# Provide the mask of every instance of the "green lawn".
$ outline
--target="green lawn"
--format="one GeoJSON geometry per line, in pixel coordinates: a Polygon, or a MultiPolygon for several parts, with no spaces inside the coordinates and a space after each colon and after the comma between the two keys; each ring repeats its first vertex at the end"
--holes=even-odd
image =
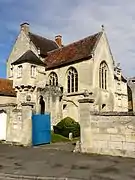
{"type": "Polygon", "coordinates": [[[61,135],[57,134],[54,134],[52,131],[51,136],[51,141],[52,143],[59,142],[69,142],[71,141],[67,138],[61,135]]]}
{"type": "MultiPolygon", "coordinates": [[[[68,139],[68,138],[58,134],[53,134],[55,133],[51,132],[51,141],[52,143],[61,142],[70,142],[72,141],[68,139]]],[[[77,137],[73,139],[72,142],[75,142],[79,140],[80,138],[81,137],[77,137]]]]}

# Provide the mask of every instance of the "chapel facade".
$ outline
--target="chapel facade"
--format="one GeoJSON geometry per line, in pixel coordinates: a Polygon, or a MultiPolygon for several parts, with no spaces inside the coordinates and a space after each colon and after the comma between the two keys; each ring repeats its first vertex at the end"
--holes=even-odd
{"type": "Polygon", "coordinates": [[[16,92],[16,101],[17,107],[21,109],[21,104],[27,102],[31,104],[33,108],[33,113],[39,113],[43,114],[47,112],[51,113],[52,125],[56,124],[63,118],[68,116],[78,121],[79,117],[79,105],[78,100],[88,96],[93,99],[91,111],[128,111],[127,81],[123,76],[120,67],[116,65],[107,38],[104,27],[98,32],[85,38],[72,43],[68,45],[63,45],[61,35],[56,36],[54,41],[32,33],[28,23],[23,23],[21,26],[20,31],[7,61],[7,78],[13,82],[13,87],[16,92]]]}

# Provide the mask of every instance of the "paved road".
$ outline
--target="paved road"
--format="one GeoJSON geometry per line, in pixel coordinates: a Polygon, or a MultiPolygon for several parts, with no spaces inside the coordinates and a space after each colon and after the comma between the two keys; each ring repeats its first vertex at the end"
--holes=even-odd
{"type": "MultiPolygon", "coordinates": [[[[0,144],[0,176],[4,173],[29,176],[30,175],[34,176],[57,177],[68,177],[73,179],[77,179],[102,180],[135,180],[135,159],[115,157],[106,156],[88,155],[84,155],[70,152],[69,148],[66,152],[66,148],[61,151],[59,149],[60,145],[44,146],[36,148],[32,148],[14,147],[0,144]]],[[[68,146],[70,145],[61,145],[64,147],[68,146]]],[[[8,179],[13,179],[12,177],[8,179]]]]}

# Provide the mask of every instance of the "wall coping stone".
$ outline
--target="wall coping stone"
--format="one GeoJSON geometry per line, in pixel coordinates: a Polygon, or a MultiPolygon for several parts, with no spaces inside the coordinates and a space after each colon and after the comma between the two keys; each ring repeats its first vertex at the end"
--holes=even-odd
{"type": "Polygon", "coordinates": [[[92,115],[101,116],[135,116],[135,112],[114,112],[116,111],[112,112],[113,111],[107,112],[98,112],[90,111],[91,116],[92,115]]]}
{"type": "Polygon", "coordinates": [[[8,103],[4,104],[0,104],[0,107],[6,107],[13,106],[17,106],[17,104],[15,103],[8,103]]]}
{"type": "Polygon", "coordinates": [[[79,103],[94,103],[94,99],[92,98],[90,98],[86,97],[88,98],[83,98],[78,100],[79,103]]]}
{"type": "Polygon", "coordinates": [[[25,102],[20,104],[23,106],[32,106],[36,104],[32,102],[31,102],[25,102]]]}

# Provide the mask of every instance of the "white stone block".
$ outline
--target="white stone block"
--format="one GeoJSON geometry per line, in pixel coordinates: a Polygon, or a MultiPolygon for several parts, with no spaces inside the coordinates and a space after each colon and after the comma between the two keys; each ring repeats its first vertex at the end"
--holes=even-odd
{"type": "Polygon", "coordinates": [[[122,150],[123,146],[122,147],[122,142],[111,142],[113,141],[109,142],[109,149],[118,149],[122,150]]]}
{"type": "Polygon", "coordinates": [[[94,134],[93,135],[93,140],[106,141],[110,141],[110,134],[99,134],[101,133],[97,134],[96,133],[94,134]]]}
{"type": "Polygon", "coordinates": [[[115,134],[119,131],[115,128],[109,128],[108,127],[107,132],[113,134],[115,134]]]}
{"type": "Polygon", "coordinates": [[[99,133],[99,130],[101,129],[97,128],[93,128],[91,129],[92,133],[99,133]]]}
{"type": "Polygon", "coordinates": [[[126,142],[124,143],[123,144],[123,150],[131,151],[135,151],[135,143],[130,143],[126,142]]]}
{"type": "Polygon", "coordinates": [[[104,140],[102,141],[94,141],[93,143],[93,147],[94,149],[98,149],[98,151],[101,149],[105,149],[106,148],[107,150],[108,146],[108,142],[104,140]]]}
{"type": "Polygon", "coordinates": [[[135,134],[134,134],[129,133],[125,135],[126,139],[126,142],[134,142],[135,144],[135,134]]]}
{"type": "Polygon", "coordinates": [[[125,143],[126,139],[124,134],[119,135],[119,134],[112,135],[111,133],[110,137],[111,135],[111,141],[119,142],[123,142],[124,141],[125,143]]]}

